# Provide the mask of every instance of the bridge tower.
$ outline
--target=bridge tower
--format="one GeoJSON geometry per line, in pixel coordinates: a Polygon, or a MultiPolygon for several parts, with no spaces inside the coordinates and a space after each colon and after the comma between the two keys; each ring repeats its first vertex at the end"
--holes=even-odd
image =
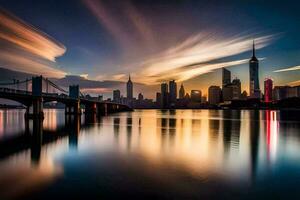
{"type": "Polygon", "coordinates": [[[79,93],[80,95],[79,89],[79,85],[73,85],[69,86],[69,97],[73,99],[73,101],[65,105],[65,113],[68,114],[74,114],[78,115],[81,114],[80,104],[79,93]]]}
{"type": "Polygon", "coordinates": [[[28,106],[26,110],[25,116],[27,117],[34,118],[43,119],[44,115],[43,111],[43,107],[42,88],[43,88],[42,83],[43,79],[42,76],[38,76],[36,77],[32,77],[32,102],[31,104],[32,108],[32,112],[30,112],[30,107],[28,106]]]}

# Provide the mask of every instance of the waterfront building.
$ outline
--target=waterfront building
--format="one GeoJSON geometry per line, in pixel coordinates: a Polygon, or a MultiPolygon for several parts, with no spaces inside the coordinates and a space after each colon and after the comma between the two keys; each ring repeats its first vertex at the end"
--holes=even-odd
{"type": "Polygon", "coordinates": [[[200,90],[191,90],[191,101],[194,102],[199,102],[200,103],[201,102],[201,98],[202,94],[200,90]]]}
{"type": "Polygon", "coordinates": [[[163,106],[161,104],[162,101],[161,94],[161,93],[157,92],[156,95],[156,105],[159,107],[163,106]]]}
{"type": "Polygon", "coordinates": [[[208,90],[208,100],[209,104],[216,105],[220,103],[221,101],[221,94],[222,92],[220,87],[218,86],[210,86],[208,90]]]}
{"type": "Polygon", "coordinates": [[[130,102],[133,98],[133,83],[132,83],[130,75],[129,74],[129,79],[127,83],[127,98],[130,102]]]}
{"type": "Polygon", "coordinates": [[[163,108],[167,108],[169,105],[169,97],[168,88],[168,84],[166,83],[162,83],[161,86],[161,107],[163,108]]]}
{"type": "Polygon", "coordinates": [[[207,104],[207,96],[203,95],[202,97],[201,95],[201,103],[205,104],[206,102],[207,104]]]}
{"type": "Polygon", "coordinates": [[[181,84],[179,92],[179,99],[183,99],[185,95],[185,90],[183,84],[181,84]]]}
{"type": "Polygon", "coordinates": [[[264,82],[264,102],[268,103],[271,102],[272,102],[273,94],[272,96],[273,87],[273,83],[272,79],[266,78],[264,82]]]}
{"type": "Polygon", "coordinates": [[[144,94],[140,93],[138,95],[138,101],[143,101],[144,99],[143,95],[144,94]]]}
{"type": "Polygon", "coordinates": [[[288,91],[290,87],[291,86],[275,86],[273,90],[273,96],[275,101],[277,101],[288,98],[288,91]]]}
{"type": "Polygon", "coordinates": [[[176,84],[175,80],[171,80],[173,81],[169,81],[169,100],[170,106],[174,106],[176,102],[177,96],[177,82],[176,84]]]}
{"type": "Polygon", "coordinates": [[[232,81],[231,88],[232,86],[232,98],[233,100],[237,100],[240,99],[241,95],[241,83],[240,79],[236,78],[232,81]]]}
{"type": "Polygon", "coordinates": [[[233,98],[233,90],[234,86],[230,83],[223,87],[222,91],[223,101],[226,102],[231,101],[233,98]]]}
{"type": "Polygon", "coordinates": [[[231,71],[228,70],[224,68],[222,68],[222,87],[223,89],[226,85],[231,83],[231,71]]]}
{"type": "Polygon", "coordinates": [[[120,90],[113,90],[113,101],[119,103],[120,103],[120,101],[121,95],[120,90]]]}

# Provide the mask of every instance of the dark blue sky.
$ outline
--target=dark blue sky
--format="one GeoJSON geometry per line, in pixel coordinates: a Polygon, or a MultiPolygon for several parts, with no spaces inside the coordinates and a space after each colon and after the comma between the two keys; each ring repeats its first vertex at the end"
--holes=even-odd
{"type": "MultiPolygon", "coordinates": [[[[125,80],[125,74],[132,73],[134,78],[146,76],[145,80],[158,82],[171,77],[185,82],[190,89],[196,84],[203,88],[211,84],[220,84],[220,70],[214,68],[212,73],[200,73],[192,77],[188,72],[186,76],[176,74],[171,63],[163,61],[152,62],[173,49],[198,34],[204,35],[194,43],[203,45],[203,50],[193,49],[193,44],[189,45],[190,53],[208,53],[208,58],[219,50],[205,46],[228,40],[232,42],[257,38],[270,35],[270,40],[266,41],[262,40],[257,52],[257,57],[265,59],[260,62],[260,76],[261,82],[265,76],[272,76],[276,84],[285,84],[300,80],[300,71],[294,71],[275,73],[274,71],[279,69],[300,66],[300,15],[299,11],[300,3],[296,1],[260,1],[252,0],[234,1],[194,0],[155,1],[147,0],[128,1],[58,0],[47,0],[43,1],[37,0],[0,0],[1,7],[54,38],[66,47],[66,53],[56,59],[56,67],[70,74],[88,74],[89,79],[112,79],[125,80]],[[159,69],[161,65],[166,69],[157,73],[153,73],[153,66],[159,69]],[[172,76],[165,76],[166,72],[172,76]],[[206,45],[206,38],[209,42],[206,45]]],[[[251,42],[249,42],[249,49],[245,50],[241,46],[241,51],[217,56],[210,59],[199,59],[199,63],[218,63],[248,59],[250,55],[251,42]]],[[[243,63],[229,68],[234,75],[242,79],[244,89],[248,84],[248,63],[243,63]]],[[[176,68],[181,69],[198,61],[196,59],[190,62],[178,60],[174,61],[176,68]]],[[[174,54],[174,56],[182,56],[182,54],[174,54]]],[[[214,48],[222,48],[223,46],[217,46],[214,48]]],[[[183,74],[187,71],[179,71],[183,74]]]]}

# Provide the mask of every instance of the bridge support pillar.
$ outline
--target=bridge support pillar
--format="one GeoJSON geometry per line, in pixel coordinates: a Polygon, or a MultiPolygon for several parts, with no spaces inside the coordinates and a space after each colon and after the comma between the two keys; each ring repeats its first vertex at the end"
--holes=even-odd
{"type": "Polygon", "coordinates": [[[114,104],[108,104],[108,113],[112,113],[116,112],[116,105],[114,104]]]}
{"type": "Polygon", "coordinates": [[[78,115],[66,115],[65,118],[65,125],[67,129],[69,132],[69,147],[76,149],[77,149],[78,143],[78,136],[80,131],[81,121],[81,117],[78,115]]]}
{"type": "Polygon", "coordinates": [[[98,104],[98,114],[100,115],[104,115],[104,116],[108,114],[108,104],[106,103],[100,103],[102,104],[98,104]]]}
{"type": "Polygon", "coordinates": [[[27,106],[25,114],[25,118],[28,119],[42,119],[44,118],[43,107],[43,101],[42,97],[37,97],[33,98],[31,106],[32,106],[32,109],[30,109],[30,106],[27,106]]]}
{"type": "Polygon", "coordinates": [[[33,164],[38,164],[40,160],[41,150],[43,138],[43,120],[39,119],[33,119],[32,124],[33,125],[32,130],[31,150],[31,159],[33,164]]]}
{"type": "Polygon", "coordinates": [[[85,114],[97,114],[97,104],[95,103],[89,103],[91,104],[86,104],[85,107],[85,114]]]}
{"type": "Polygon", "coordinates": [[[78,115],[80,115],[81,114],[80,103],[78,99],[77,101],[69,104],[66,104],[65,109],[65,114],[78,115]]]}

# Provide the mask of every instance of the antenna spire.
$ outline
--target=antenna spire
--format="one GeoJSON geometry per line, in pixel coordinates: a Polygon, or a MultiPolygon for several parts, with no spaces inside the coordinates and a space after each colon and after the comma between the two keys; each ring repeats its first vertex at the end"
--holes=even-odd
{"type": "Polygon", "coordinates": [[[253,57],[255,57],[255,40],[253,40],[253,47],[252,54],[253,52],[253,57]]]}

